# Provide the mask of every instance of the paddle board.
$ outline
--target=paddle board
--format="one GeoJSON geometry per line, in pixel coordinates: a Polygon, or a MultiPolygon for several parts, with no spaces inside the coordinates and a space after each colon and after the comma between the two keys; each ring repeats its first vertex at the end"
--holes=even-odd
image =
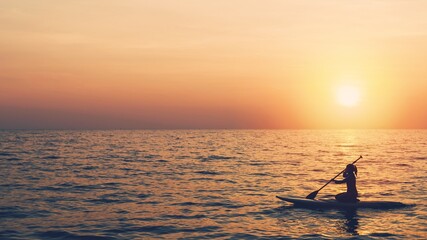
{"type": "Polygon", "coordinates": [[[336,208],[347,209],[362,208],[385,209],[399,208],[409,206],[400,202],[386,201],[361,201],[354,203],[347,203],[339,202],[335,200],[315,200],[303,198],[291,197],[285,197],[275,196],[279,199],[284,201],[289,202],[294,204],[294,206],[310,208],[336,208]]]}

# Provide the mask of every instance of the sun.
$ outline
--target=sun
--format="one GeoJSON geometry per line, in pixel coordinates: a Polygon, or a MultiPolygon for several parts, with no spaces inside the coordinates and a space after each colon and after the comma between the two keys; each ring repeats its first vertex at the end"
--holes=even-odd
{"type": "Polygon", "coordinates": [[[349,85],[345,85],[338,87],[336,91],[336,99],[339,104],[346,107],[352,107],[357,106],[360,101],[360,91],[357,87],[349,85]]]}

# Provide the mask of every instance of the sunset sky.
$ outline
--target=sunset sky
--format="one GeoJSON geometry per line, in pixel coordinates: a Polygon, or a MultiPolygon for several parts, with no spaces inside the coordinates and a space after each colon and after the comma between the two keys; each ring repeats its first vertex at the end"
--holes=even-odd
{"type": "Polygon", "coordinates": [[[172,1],[160,0],[37,0],[1,0],[0,5],[0,129],[117,129],[232,128],[427,128],[427,0],[360,0],[356,1],[334,0],[315,1],[307,0],[282,1],[220,0],[211,1],[193,0],[172,1]]]}

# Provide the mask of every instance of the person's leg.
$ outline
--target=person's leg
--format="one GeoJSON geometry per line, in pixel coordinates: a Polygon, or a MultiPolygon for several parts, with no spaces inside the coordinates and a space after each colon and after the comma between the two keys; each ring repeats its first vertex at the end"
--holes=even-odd
{"type": "Polygon", "coordinates": [[[335,197],[336,200],[340,202],[345,202],[346,200],[346,195],[347,193],[345,192],[343,193],[337,194],[335,197]]]}
{"type": "Polygon", "coordinates": [[[348,196],[349,203],[350,202],[356,203],[354,202],[359,202],[359,199],[357,199],[358,195],[357,194],[349,193],[348,196]]]}
{"type": "Polygon", "coordinates": [[[355,194],[349,194],[351,193],[343,192],[345,193],[341,193],[335,196],[336,200],[340,202],[344,202],[351,203],[358,202],[357,196],[353,195],[355,194]]]}

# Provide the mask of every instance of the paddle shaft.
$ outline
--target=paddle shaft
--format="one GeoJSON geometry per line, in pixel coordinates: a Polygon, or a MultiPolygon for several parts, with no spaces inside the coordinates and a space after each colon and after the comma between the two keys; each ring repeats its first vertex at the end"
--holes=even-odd
{"type": "MultiPolygon", "coordinates": [[[[336,178],[345,171],[345,169],[343,170],[339,173],[333,178],[330,180],[318,190],[316,191],[319,192],[321,190],[336,178]]],[[[359,158],[355,160],[352,164],[354,164],[363,157],[361,155],[359,158]]]]}

